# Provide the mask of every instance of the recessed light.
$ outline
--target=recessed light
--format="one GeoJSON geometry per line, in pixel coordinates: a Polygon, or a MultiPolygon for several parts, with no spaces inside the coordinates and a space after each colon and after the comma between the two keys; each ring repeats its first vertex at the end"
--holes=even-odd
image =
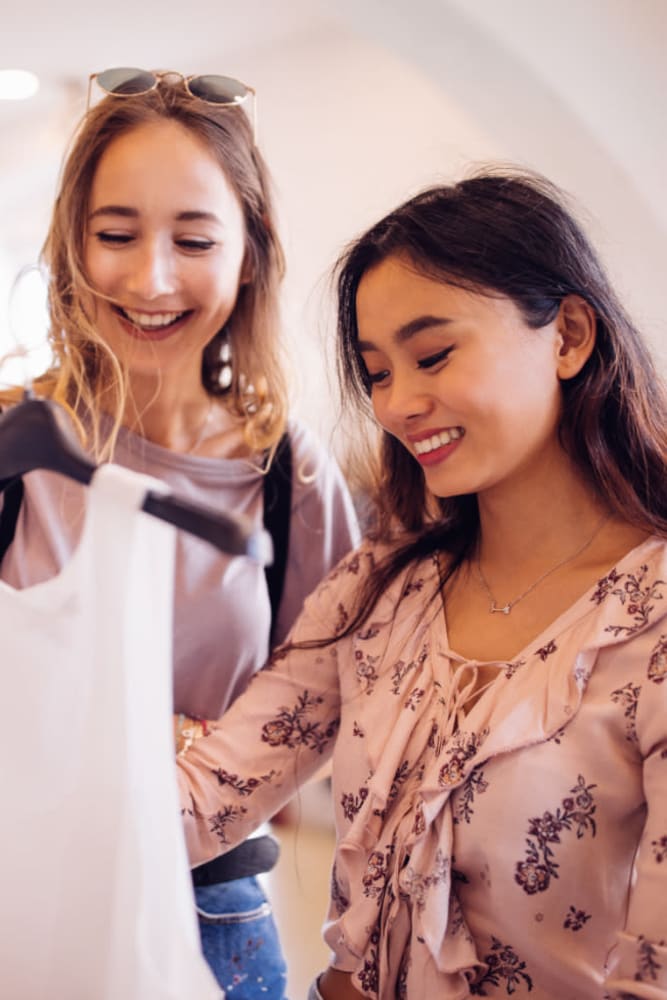
{"type": "Polygon", "coordinates": [[[34,73],[28,71],[15,69],[0,70],[0,100],[22,100],[33,96],[39,90],[39,79],[34,73]]]}

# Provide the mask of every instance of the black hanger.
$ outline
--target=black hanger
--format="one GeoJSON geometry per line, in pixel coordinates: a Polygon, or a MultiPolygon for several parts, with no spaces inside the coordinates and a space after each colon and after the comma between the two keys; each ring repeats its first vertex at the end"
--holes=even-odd
{"type": "MultiPolygon", "coordinates": [[[[37,398],[27,389],[23,401],[7,409],[0,418],[0,492],[25,473],[38,469],[53,471],[84,484],[89,484],[97,468],[79,446],[65,411],[53,401],[37,398]]],[[[173,495],[147,491],[141,510],[211,543],[224,553],[234,555],[247,555],[264,565],[272,561],[272,544],[268,531],[255,529],[246,518],[217,511],[212,508],[173,495]]]]}

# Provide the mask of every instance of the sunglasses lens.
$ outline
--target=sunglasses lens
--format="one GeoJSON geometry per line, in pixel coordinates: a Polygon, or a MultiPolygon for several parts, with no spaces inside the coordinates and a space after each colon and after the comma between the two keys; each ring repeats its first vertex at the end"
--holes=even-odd
{"type": "Polygon", "coordinates": [[[111,94],[134,95],[149,92],[154,86],[157,80],[152,73],[138,69],[122,67],[105,70],[96,76],[97,82],[101,88],[111,94]]]}
{"type": "Polygon", "coordinates": [[[248,88],[242,83],[235,79],[217,75],[202,75],[194,77],[188,81],[188,89],[192,95],[210,103],[223,104],[238,104],[243,102],[248,95],[248,88]]]}

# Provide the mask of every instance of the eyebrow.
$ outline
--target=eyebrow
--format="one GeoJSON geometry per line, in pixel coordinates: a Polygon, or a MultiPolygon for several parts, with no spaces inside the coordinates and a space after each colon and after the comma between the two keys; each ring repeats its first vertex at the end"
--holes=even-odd
{"type": "MultiPolygon", "coordinates": [[[[135,219],[139,217],[139,211],[129,206],[115,205],[103,205],[94,210],[89,216],[89,220],[104,215],[135,219]]],[[[193,221],[209,221],[221,224],[218,216],[214,213],[206,211],[192,210],[187,210],[179,213],[175,216],[175,220],[184,222],[193,221]]]]}
{"type": "MultiPolygon", "coordinates": [[[[393,334],[393,340],[398,344],[404,343],[419,333],[437,326],[445,326],[452,322],[451,318],[426,314],[417,317],[400,326],[393,334]]],[[[357,342],[357,349],[360,351],[367,351],[378,350],[372,342],[359,339],[357,342]]]]}

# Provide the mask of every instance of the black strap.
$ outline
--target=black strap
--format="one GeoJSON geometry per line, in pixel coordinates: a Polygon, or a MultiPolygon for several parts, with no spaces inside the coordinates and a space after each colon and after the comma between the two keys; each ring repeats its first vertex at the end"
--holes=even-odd
{"type": "MultiPolygon", "coordinates": [[[[265,475],[263,484],[264,526],[271,536],[274,550],[273,563],[265,569],[271,608],[271,625],[270,646],[274,645],[274,635],[278,611],[283,591],[288,554],[292,487],[292,461],[291,444],[288,434],[284,433],[279,442],[269,470],[265,475]]],[[[279,850],[277,842],[268,835],[246,840],[230,851],[192,870],[192,879],[195,887],[217,884],[271,870],[277,861],[279,850]]]]}
{"type": "Polygon", "coordinates": [[[275,865],[279,856],[279,844],[271,835],[263,835],[246,840],[227,853],[217,857],[191,871],[193,885],[199,887],[217,884],[270,871],[275,865]]]}
{"type": "Polygon", "coordinates": [[[292,479],[292,456],[290,439],[286,431],[279,442],[271,466],[264,478],[264,525],[272,538],[274,550],[273,563],[265,569],[271,607],[271,646],[273,642],[279,607],[284,587],[288,554],[291,511],[292,479]]]}
{"type": "Polygon", "coordinates": [[[17,522],[24,491],[22,479],[18,478],[12,481],[0,481],[0,491],[3,501],[0,513],[0,560],[1,562],[14,537],[17,522]]]}

